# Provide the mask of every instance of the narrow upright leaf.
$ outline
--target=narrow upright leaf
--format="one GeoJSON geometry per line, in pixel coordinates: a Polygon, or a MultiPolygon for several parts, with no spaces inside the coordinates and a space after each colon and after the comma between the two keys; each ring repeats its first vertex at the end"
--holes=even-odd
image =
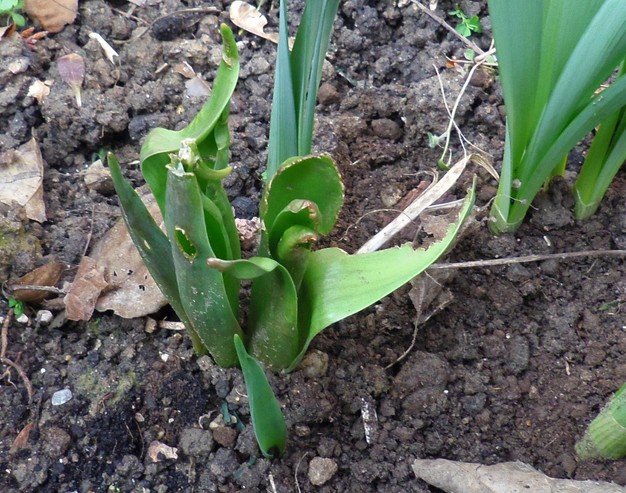
{"type": "Polygon", "coordinates": [[[285,451],[287,436],[287,429],[281,409],[262,368],[256,360],[248,354],[240,337],[235,334],[234,343],[246,385],[252,421],[258,444],[264,456],[270,458],[281,454],[285,451]]]}

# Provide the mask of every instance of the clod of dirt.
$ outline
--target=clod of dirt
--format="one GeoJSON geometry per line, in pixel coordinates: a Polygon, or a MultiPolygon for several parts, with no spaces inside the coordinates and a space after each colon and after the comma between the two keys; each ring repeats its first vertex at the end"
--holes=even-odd
{"type": "Polygon", "coordinates": [[[321,486],[330,480],[338,470],[338,465],[334,460],[329,458],[315,457],[310,461],[308,472],[308,477],[311,483],[316,486],[321,486]]]}

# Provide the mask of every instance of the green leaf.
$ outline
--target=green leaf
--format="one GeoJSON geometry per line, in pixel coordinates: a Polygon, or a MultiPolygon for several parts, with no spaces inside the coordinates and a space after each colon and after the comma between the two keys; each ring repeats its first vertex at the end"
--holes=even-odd
{"type": "MultiPolygon", "coordinates": [[[[623,59],[626,51],[626,12],[620,0],[583,0],[576,2],[565,0],[544,0],[532,2],[489,0],[489,8],[498,55],[500,74],[507,111],[507,138],[498,193],[493,205],[491,227],[494,232],[511,231],[518,227],[537,193],[563,158],[580,139],[603,119],[623,106],[619,92],[612,94],[610,103],[608,89],[599,95],[593,96],[600,84],[604,82],[623,59]],[[520,183],[519,188],[513,188],[511,183],[520,183]]],[[[617,79],[611,86],[619,85],[617,79]]]]}
{"type": "Polygon", "coordinates": [[[280,405],[277,400],[262,368],[256,360],[248,354],[240,337],[235,334],[234,344],[243,374],[247,390],[252,422],[258,444],[264,456],[270,458],[281,454],[285,451],[287,436],[287,429],[280,405]]]}
{"type": "Polygon", "coordinates": [[[603,459],[618,460],[626,457],[626,384],[624,384],[610,400],[608,404],[590,424],[584,436],[576,445],[576,451],[581,459],[603,459]]]}
{"type": "Polygon", "coordinates": [[[163,213],[165,208],[165,190],[167,178],[167,172],[166,167],[170,160],[168,155],[178,151],[183,140],[190,139],[196,141],[204,159],[207,159],[209,154],[213,154],[214,169],[219,169],[224,163],[224,150],[225,138],[224,134],[230,99],[237,83],[240,63],[235,40],[231,30],[225,25],[221,25],[221,31],[224,53],[213,84],[211,96],[190,124],[179,132],[161,128],[153,129],[148,135],[142,147],[140,156],[142,173],[153,193],[163,213]]]}
{"type": "Polygon", "coordinates": [[[25,26],[26,22],[26,20],[24,16],[16,12],[12,12],[11,15],[13,21],[16,25],[17,27],[21,27],[25,26]]]}
{"type": "Polygon", "coordinates": [[[319,224],[316,231],[321,234],[327,234],[332,230],[343,202],[343,186],[339,172],[331,158],[326,155],[293,158],[282,164],[279,171],[271,180],[264,191],[260,206],[260,215],[267,229],[271,231],[278,216],[295,200],[305,200],[314,203],[319,211],[319,224]]]}
{"type": "Polygon", "coordinates": [[[301,330],[307,337],[300,353],[288,369],[293,369],[304,354],[313,338],[326,327],[369,306],[395,290],[425,270],[449,248],[461,227],[463,222],[470,212],[474,201],[474,188],[471,189],[460,212],[456,223],[451,224],[445,237],[428,248],[415,250],[409,245],[366,254],[349,255],[338,248],[328,248],[310,253],[307,267],[299,294],[299,313],[301,330]]]}
{"type": "Polygon", "coordinates": [[[246,260],[228,261],[212,258],[207,261],[209,267],[228,274],[239,279],[253,279],[248,317],[248,338],[247,347],[251,353],[273,369],[285,369],[294,359],[300,350],[301,338],[297,328],[297,296],[295,286],[289,273],[281,264],[270,258],[264,257],[254,257],[246,260]]]}
{"type": "Polygon", "coordinates": [[[165,214],[165,221],[168,237],[172,240],[171,250],[180,299],[192,328],[198,335],[218,365],[225,367],[236,365],[237,359],[232,341],[235,334],[243,335],[227,294],[222,273],[208,266],[205,260],[216,257],[209,240],[204,219],[202,197],[194,174],[185,172],[180,164],[175,168],[171,165],[168,173],[166,193],[167,208],[165,214]]]}
{"type": "Polygon", "coordinates": [[[334,20],[338,8],[339,0],[323,0],[306,2],[305,9],[295,38],[293,53],[289,53],[286,0],[280,0],[279,37],[272,108],[266,178],[271,179],[282,163],[291,158],[310,154],[313,132],[314,114],[324,58],[328,48],[334,20]]]}
{"type": "Polygon", "coordinates": [[[267,179],[271,179],[283,161],[298,154],[298,140],[297,117],[293,78],[291,70],[288,40],[289,35],[287,21],[286,0],[280,0],[279,35],[270,124],[268,151],[268,160],[266,172],[267,179]]]}

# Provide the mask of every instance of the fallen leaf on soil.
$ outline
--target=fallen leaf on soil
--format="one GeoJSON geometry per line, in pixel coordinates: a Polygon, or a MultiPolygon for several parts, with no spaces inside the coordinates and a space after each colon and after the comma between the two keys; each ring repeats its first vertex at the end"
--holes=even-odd
{"type": "Polygon", "coordinates": [[[571,493],[626,493],[626,489],[611,483],[604,482],[578,481],[551,478],[536,470],[530,466],[521,462],[511,462],[487,466],[481,464],[456,462],[443,459],[434,460],[415,460],[412,466],[414,472],[417,477],[438,488],[448,493],[571,493]]]}
{"type": "Polygon", "coordinates": [[[90,320],[94,310],[97,301],[101,293],[108,285],[104,278],[104,268],[98,265],[96,261],[92,258],[85,256],[81,260],[75,278],[64,299],[67,319],[72,320],[90,320]]]}
{"type": "Polygon", "coordinates": [[[43,159],[37,143],[34,138],[17,149],[4,152],[0,156],[0,184],[0,202],[10,206],[15,202],[25,209],[27,217],[38,222],[44,222],[46,217],[42,183],[43,179],[43,159]]]}
{"type": "Polygon", "coordinates": [[[52,85],[52,81],[45,81],[35,80],[30,86],[28,91],[27,96],[34,97],[40,105],[49,94],[50,92],[50,86],[52,85]]]}
{"type": "Polygon", "coordinates": [[[33,427],[33,423],[29,422],[19,433],[13,442],[9,450],[9,454],[14,454],[22,449],[26,447],[29,439],[30,433],[33,427]]]}
{"type": "Polygon", "coordinates": [[[278,42],[278,33],[265,33],[264,28],[268,22],[264,15],[259,12],[255,7],[245,2],[237,0],[232,3],[230,7],[229,13],[231,21],[237,26],[253,34],[277,44],[278,42]]]}
{"type": "Polygon", "coordinates": [[[45,30],[54,33],[60,32],[66,24],[71,24],[76,18],[78,7],[78,0],[25,0],[24,5],[24,9],[30,18],[39,22],[45,30]]]}
{"type": "Polygon", "coordinates": [[[81,89],[84,80],[85,72],[85,63],[83,57],[75,53],[62,56],[57,61],[58,69],[62,80],[70,86],[75,96],[77,106],[80,108],[82,106],[81,89]]]}
{"type": "MultiPolygon", "coordinates": [[[[96,309],[100,311],[112,310],[118,315],[125,318],[135,318],[144,316],[155,312],[167,304],[167,301],[150,275],[134,245],[129,235],[124,221],[120,219],[93,248],[90,254],[104,270],[104,277],[110,288],[97,300],[96,309]]],[[[151,195],[142,197],[152,215],[159,225],[162,222],[158,206],[151,195]]]]}
{"type": "Polygon", "coordinates": [[[67,264],[59,262],[50,262],[31,271],[15,281],[9,282],[8,287],[12,292],[11,296],[20,301],[34,304],[41,303],[50,293],[45,291],[29,289],[21,289],[20,286],[34,286],[51,287],[56,285],[64,271],[67,269],[67,264]]]}
{"type": "Polygon", "coordinates": [[[153,462],[160,462],[166,459],[178,459],[177,448],[169,446],[161,442],[155,440],[150,443],[148,450],[148,455],[153,462]]]}

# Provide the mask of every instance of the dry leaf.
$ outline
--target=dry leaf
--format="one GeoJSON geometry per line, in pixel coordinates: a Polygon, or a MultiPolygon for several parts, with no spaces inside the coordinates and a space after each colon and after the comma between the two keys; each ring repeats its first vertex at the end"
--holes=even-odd
{"type": "Polygon", "coordinates": [[[412,467],[415,475],[419,478],[447,493],[592,493],[626,493],[626,488],[611,483],[603,482],[581,481],[551,478],[536,470],[530,466],[521,462],[510,462],[488,466],[482,464],[457,462],[443,459],[434,460],[414,460],[412,467]]]}
{"type": "MultiPolygon", "coordinates": [[[[120,219],[94,247],[90,254],[104,270],[105,278],[109,285],[109,290],[101,296],[96,305],[98,311],[112,310],[118,315],[125,318],[132,318],[141,317],[156,312],[168,303],[147,270],[128,233],[125,223],[120,219]]],[[[159,225],[162,221],[159,209],[152,195],[142,197],[150,212],[159,225]]]]}
{"type": "Polygon", "coordinates": [[[44,222],[46,218],[42,184],[43,178],[43,161],[38,144],[34,138],[17,149],[3,153],[0,157],[0,195],[0,202],[10,206],[15,202],[24,208],[28,218],[40,222],[44,222]]]}
{"type": "Polygon", "coordinates": [[[64,299],[66,310],[66,317],[70,320],[90,320],[95,306],[100,294],[108,285],[104,278],[104,268],[98,265],[94,259],[86,256],[81,259],[75,278],[64,299]]]}
{"type": "Polygon", "coordinates": [[[34,97],[40,105],[49,94],[50,92],[50,86],[52,85],[52,81],[45,81],[35,80],[30,86],[28,91],[27,96],[34,97]]]}
{"type": "Polygon", "coordinates": [[[46,291],[29,289],[21,289],[20,286],[32,286],[51,287],[56,285],[62,275],[68,267],[65,263],[57,262],[50,262],[31,271],[15,281],[9,282],[8,287],[12,292],[11,296],[16,299],[28,303],[41,303],[51,293],[46,291]]]}
{"type": "Polygon", "coordinates": [[[253,34],[277,44],[278,42],[278,33],[265,33],[264,28],[268,22],[264,15],[259,12],[255,7],[245,2],[237,0],[232,3],[230,7],[229,13],[231,21],[237,26],[253,34]]]}
{"type": "Polygon", "coordinates": [[[60,32],[66,24],[71,24],[76,18],[78,7],[78,0],[25,0],[24,5],[24,9],[30,18],[39,22],[45,30],[54,33],[60,32]]]}
{"type": "Polygon", "coordinates": [[[30,422],[24,426],[24,427],[19,433],[13,442],[9,450],[9,454],[14,454],[27,446],[30,434],[31,431],[34,425],[32,422],[30,422]]]}

